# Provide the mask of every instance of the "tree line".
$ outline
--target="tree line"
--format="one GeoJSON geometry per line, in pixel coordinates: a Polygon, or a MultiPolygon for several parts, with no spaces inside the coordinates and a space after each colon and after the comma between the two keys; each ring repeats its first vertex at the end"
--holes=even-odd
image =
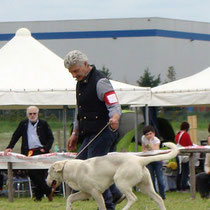
{"type": "MultiPolygon", "coordinates": [[[[143,75],[139,77],[139,78],[136,82],[139,86],[144,87],[155,87],[161,84],[161,80],[160,75],[159,73],[157,77],[154,76],[156,75],[152,75],[148,68],[146,68],[143,73],[143,75]]],[[[168,69],[166,77],[167,78],[163,83],[163,84],[177,80],[176,79],[176,74],[175,70],[173,66],[169,66],[168,69]]],[[[101,70],[100,70],[108,79],[112,79],[111,76],[112,74],[109,69],[104,66],[103,66],[101,70]]]]}

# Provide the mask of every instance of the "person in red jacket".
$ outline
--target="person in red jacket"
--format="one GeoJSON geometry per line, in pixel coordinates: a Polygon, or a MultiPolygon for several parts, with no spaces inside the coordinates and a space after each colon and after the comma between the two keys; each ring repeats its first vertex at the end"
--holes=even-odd
{"type": "MultiPolygon", "coordinates": [[[[185,191],[190,188],[189,187],[188,183],[189,179],[189,159],[186,159],[178,155],[177,160],[178,169],[176,181],[178,191],[185,191]]],[[[190,126],[188,122],[182,122],[180,128],[180,130],[175,137],[175,141],[177,145],[185,147],[186,146],[192,146],[193,144],[191,140],[190,136],[188,133],[190,126]]]]}

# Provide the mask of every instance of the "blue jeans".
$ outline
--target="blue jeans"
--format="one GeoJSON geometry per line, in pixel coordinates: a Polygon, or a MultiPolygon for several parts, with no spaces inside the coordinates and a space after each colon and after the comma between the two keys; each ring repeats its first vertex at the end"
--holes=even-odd
{"type": "Polygon", "coordinates": [[[155,181],[157,179],[157,181],[159,192],[162,198],[165,199],[165,187],[163,179],[162,165],[162,161],[156,161],[158,162],[153,162],[147,165],[148,170],[149,169],[153,183],[156,193],[157,191],[155,181]],[[155,178],[156,176],[156,179],[155,178]]]}
{"type": "MultiPolygon", "coordinates": [[[[113,132],[108,128],[106,128],[90,145],[77,156],[77,159],[82,159],[84,160],[93,157],[106,155],[113,147],[116,143],[117,139],[119,135],[118,131],[113,132]]],[[[114,186],[112,185],[111,191],[110,188],[106,190],[103,194],[104,199],[107,210],[113,210],[115,209],[115,205],[113,203],[112,194],[113,190],[115,193],[119,193],[121,194],[114,184],[114,186]]],[[[78,152],[79,152],[97,135],[95,134],[87,136],[85,136],[85,138],[83,140],[81,147],[80,147],[78,152]]]]}

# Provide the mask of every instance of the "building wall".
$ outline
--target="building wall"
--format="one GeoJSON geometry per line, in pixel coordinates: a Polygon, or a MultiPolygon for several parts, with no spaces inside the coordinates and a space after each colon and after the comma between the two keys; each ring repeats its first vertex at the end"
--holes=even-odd
{"type": "Polygon", "coordinates": [[[85,52],[88,55],[90,64],[94,64],[99,68],[106,67],[111,71],[113,79],[136,85],[136,82],[147,67],[153,75],[161,74],[161,81],[165,82],[167,71],[169,66],[174,66],[177,79],[192,75],[210,66],[210,25],[209,23],[157,18],[131,18],[129,19],[112,19],[90,20],[45,21],[23,22],[10,22],[0,23],[0,48],[8,42],[19,28],[25,27],[29,29],[34,37],[62,58],[72,49],[78,49],[85,52]]]}

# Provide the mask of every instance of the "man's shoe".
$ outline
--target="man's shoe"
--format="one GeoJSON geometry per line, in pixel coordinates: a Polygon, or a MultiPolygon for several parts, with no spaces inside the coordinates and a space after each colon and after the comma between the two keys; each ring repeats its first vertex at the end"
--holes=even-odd
{"type": "Polygon", "coordinates": [[[113,198],[113,202],[115,205],[120,203],[127,197],[123,194],[119,197],[117,197],[113,198]]]}

